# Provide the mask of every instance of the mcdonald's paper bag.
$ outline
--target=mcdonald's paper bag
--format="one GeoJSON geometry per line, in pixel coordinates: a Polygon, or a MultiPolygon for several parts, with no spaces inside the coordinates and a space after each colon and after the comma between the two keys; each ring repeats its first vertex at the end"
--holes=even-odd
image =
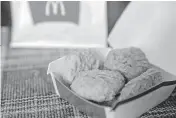
{"type": "Polygon", "coordinates": [[[13,29],[12,46],[15,47],[105,47],[106,45],[106,2],[94,1],[37,1],[13,1],[12,3],[13,25],[13,29]]]}

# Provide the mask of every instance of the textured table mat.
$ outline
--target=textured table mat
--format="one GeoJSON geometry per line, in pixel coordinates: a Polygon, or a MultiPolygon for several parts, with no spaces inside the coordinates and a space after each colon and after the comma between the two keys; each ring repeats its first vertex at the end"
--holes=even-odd
{"type": "Polygon", "coordinates": [[[2,118],[86,118],[88,117],[85,113],[81,112],[76,108],[65,100],[56,96],[50,76],[47,76],[46,71],[47,73],[47,67],[49,62],[58,58],[66,54],[70,53],[75,50],[64,49],[60,49],[56,50],[52,49],[29,49],[31,50],[25,49],[12,49],[8,54],[8,58],[4,61],[4,65],[2,74],[1,105],[1,112],[2,118]]]}
{"type": "MultiPolygon", "coordinates": [[[[58,58],[66,54],[68,54],[74,51],[78,51],[76,49],[72,50],[68,49],[29,49],[14,49],[8,54],[9,56],[5,63],[2,75],[1,96],[2,94],[1,101],[1,113],[3,118],[61,118],[84,118],[89,117],[85,113],[81,112],[76,108],[65,100],[56,96],[50,77],[46,75],[47,66],[49,62],[58,58]]],[[[176,118],[176,88],[171,96],[165,101],[159,105],[145,113],[140,118],[176,118]]]]}
{"type": "Polygon", "coordinates": [[[151,109],[147,112],[143,114],[140,118],[176,118],[176,87],[175,89],[171,95],[168,99],[157,106],[151,109]]]}
{"type": "Polygon", "coordinates": [[[53,94],[52,95],[40,96],[36,96],[24,98],[18,99],[9,100],[5,100],[3,101],[1,106],[2,108],[1,110],[2,114],[2,118],[87,118],[87,115],[77,110],[74,106],[70,104],[66,101],[53,94]]]}

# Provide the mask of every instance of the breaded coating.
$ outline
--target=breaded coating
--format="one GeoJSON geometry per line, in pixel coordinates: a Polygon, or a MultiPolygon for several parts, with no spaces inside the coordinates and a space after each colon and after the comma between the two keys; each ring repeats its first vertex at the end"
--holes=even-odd
{"type": "Polygon", "coordinates": [[[63,65],[57,68],[60,68],[58,72],[56,73],[59,73],[68,84],[71,84],[74,79],[76,74],[81,71],[85,71],[95,69],[99,69],[100,67],[100,63],[102,66],[102,62],[97,58],[96,57],[94,53],[93,52],[86,51],[82,52],[81,52],[70,55],[65,56],[60,59],[60,63],[63,65]]]}
{"type": "Polygon", "coordinates": [[[125,78],[129,81],[134,78],[138,76],[144,72],[149,68],[150,68],[150,65],[145,55],[140,48],[131,47],[129,48],[119,49],[115,49],[109,52],[109,53],[104,64],[104,67],[111,70],[117,70],[121,72],[125,78]]]}
{"type": "Polygon", "coordinates": [[[109,101],[113,99],[117,93],[119,93],[123,86],[124,86],[125,82],[124,78],[120,73],[116,71],[102,70],[90,70],[88,71],[84,71],[79,73],[75,78],[75,79],[71,85],[71,89],[77,93],[79,95],[89,100],[92,100],[98,102],[109,101]]]}
{"type": "Polygon", "coordinates": [[[151,68],[149,69],[145,72],[139,76],[133,79],[127,83],[120,93],[121,93],[121,94],[118,99],[120,101],[125,99],[130,98],[146,91],[147,90],[148,90],[154,86],[162,82],[163,78],[162,74],[159,70],[154,68],[151,68]]]}

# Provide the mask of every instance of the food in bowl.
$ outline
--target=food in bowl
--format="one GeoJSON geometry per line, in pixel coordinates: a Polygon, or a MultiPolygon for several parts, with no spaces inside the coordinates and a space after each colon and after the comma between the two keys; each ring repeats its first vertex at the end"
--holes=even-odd
{"type": "Polygon", "coordinates": [[[57,73],[61,75],[66,83],[68,83],[69,89],[79,96],[97,104],[108,106],[112,106],[119,101],[122,101],[129,98],[133,97],[146,91],[153,87],[161,82],[163,78],[162,74],[159,69],[152,66],[141,49],[133,47],[128,48],[120,49],[114,49],[109,52],[105,60],[99,58],[98,54],[89,50],[75,53],[61,58],[59,62],[63,65],[57,73]]]}

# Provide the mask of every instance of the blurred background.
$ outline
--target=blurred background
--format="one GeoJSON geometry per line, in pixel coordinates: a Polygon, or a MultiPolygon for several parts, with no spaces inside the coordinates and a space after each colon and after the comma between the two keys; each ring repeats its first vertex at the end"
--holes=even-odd
{"type": "MultiPolygon", "coordinates": [[[[19,41],[22,36],[23,40],[23,41],[28,40],[34,40],[35,43],[39,39],[35,39],[35,36],[28,38],[30,39],[25,39],[31,35],[36,35],[47,32],[49,31],[42,32],[41,29],[37,29],[33,28],[33,29],[29,29],[30,24],[29,23],[29,19],[30,21],[33,16],[32,22],[34,22],[38,19],[42,21],[42,17],[45,21],[45,22],[49,21],[49,23],[53,22],[57,22],[59,16],[55,17],[49,16],[52,20],[50,21],[41,15],[42,13],[41,8],[44,12],[44,7],[46,6],[47,2],[42,1],[38,2],[33,2],[13,1],[14,2],[7,1],[2,1],[1,4],[1,26],[2,40],[3,52],[8,52],[8,50],[13,42],[15,43],[19,41]],[[35,30],[38,34],[29,33],[30,32],[32,32],[32,30],[35,30]],[[34,18],[36,14],[34,13],[39,12],[38,14],[37,14],[39,18],[34,18]],[[24,30],[25,30],[30,34],[28,35],[25,34],[24,30]],[[30,15],[25,15],[28,14],[30,15]]],[[[102,10],[106,18],[103,19],[105,30],[105,32],[101,33],[105,38],[106,35],[106,38],[111,31],[114,25],[126,7],[129,3],[128,1],[109,1],[104,4],[106,6],[102,10]]],[[[94,42],[104,46],[107,46],[108,44],[103,45],[103,40],[107,40],[103,37],[99,42],[95,40],[94,42]]],[[[51,28],[48,30],[54,30],[54,28],[49,25],[48,25],[44,28],[51,28]]],[[[62,40],[58,38],[57,44],[58,43],[62,43],[62,40]]],[[[39,25],[46,25],[42,22],[39,22],[38,26],[39,25]]],[[[86,40],[82,39],[81,39],[85,44],[86,45],[86,40]]],[[[71,45],[75,45],[74,43],[70,43],[71,45]]],[[[74,5],[69,6],[74,8],[74,5]]],[[[26,43],[25,45],[19,47],[25,47],[26,43]]],[[[52,10],[50,7],[50,11],[52,12],[52,10]]],[[[88,10],[91,8],[87,8],[88,10]]],[[[38,42],[39,44],[42,42],[38,42]]],[[[88,6],[89,5],[85,6],[88,7],[88,6]]],[[[35,22],[34,25],[36,25],[35,22]]],[[[65,40],[67,40],[66,37],[65,40]]],[[[58,26],[61,27],[63,26],[58,26]]],[[[96,39],[99,40],[101,39],[96,39]]]]}

